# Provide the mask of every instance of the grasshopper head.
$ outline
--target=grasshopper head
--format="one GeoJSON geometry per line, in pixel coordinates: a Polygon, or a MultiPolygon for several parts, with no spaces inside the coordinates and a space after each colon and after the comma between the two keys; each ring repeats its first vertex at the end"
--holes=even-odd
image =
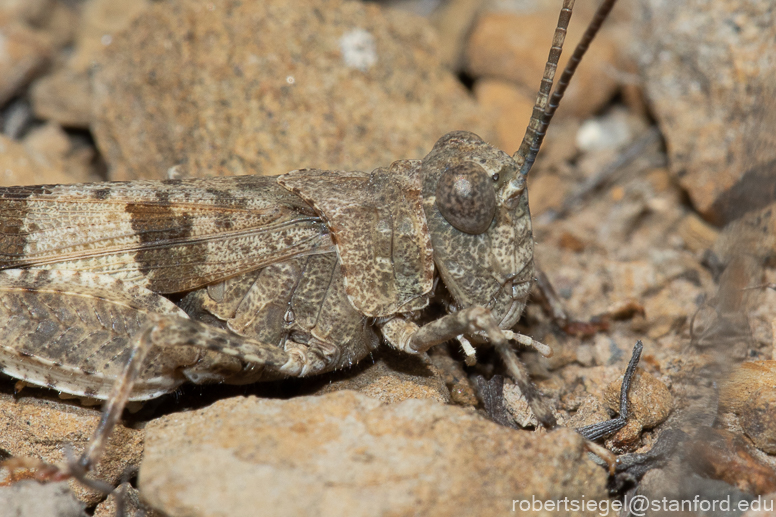
{"type": "Polygon", "coordinates": [[[518,165],[509,155],[489,145],[476,135],[465,131],[455,131],[442,137],[423,161],[423,202],[434,251],[434,262],[446,286],[460,309],[476,305],[489,308],[502,328],[510,328],[516,323],[523,311],[533,279],[533,245],[530,216],[524,180],[518,172],[518,165]]]}

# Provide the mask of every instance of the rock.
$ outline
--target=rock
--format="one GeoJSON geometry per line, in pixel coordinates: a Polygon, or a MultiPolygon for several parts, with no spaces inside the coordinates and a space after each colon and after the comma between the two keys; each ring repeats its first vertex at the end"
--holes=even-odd
{"type": "Polygon", "coordinates": [[[46,68],[53,56],[54,48],[50,40],[44,35],[19,22],[9,20],[6,15],[0,14],[0,107],[4,104],[46,68]]]}
{"type": "Polygon", "coordinates": [[[23,140],[23,144],[28,153],[38,161],[43,162],[53,169],[67,171],[67,177],[65,182],[85,182],[91,180],[92,168],[92,163],[95,157],[95,148],[78,136],[70,137],[57,122],[48,122],[29,131],[23,140]]]}
{"type": "Polygon", "coordinates": [[[673,460],[666,468],[652,469],[645,474],[637,489],[637,493],[651,504],[659,505],[667,511],[646,512],[645,515],[664,517],[672,514],[683,516],[706,516],[725,517],[733,515],[740,515],[740,509],[747,508],[750,502],[755,499],[751,494],[744,492],[725,482],[715,479],[708,479],[691,472],[685,466],[679,465],[673,460]],[[680,511],[681,501],[687,501],[696,507],[698,511],[680,511]],[[719,508],[723,508],[723,503],[730,511],[723,509],[715,511],[719,508]],[[716,509],[707,512],[712,507],[716,509]]]}
{"type": "Polygon", "coordinates": [[[0,15],[6,16],[10,19],[22,21],[28,24],[39,23],[46,15],[46,14],[52,7],[54,0],[4,0],[0,5],[0,15]]]}
{"type": "Polygon", "coordinates": [[[136,0],[129,2],[116,2],[112,0],[90,0],[84,5],[76,38],[76,50],[68,65],[76,74],[86,72],[94,66],[102,56],[104,50],[111,45],[115,36],[130,25],[137,17],[147,9],[150,4],[150,0],[136,0]]]}
{"type": "Polygon", "coordinates": [[[0,136],[0,185],[46,184],[83,182],[91,179],[95,151],[93,147],[78,137],[71,138],[56,122],[50,122],[30,129],[21,144],[0,136]]]}
{"type": "Polygon", "coordinates": [[[772,203],[764,208],[749,213],[727,225],[720,234],[712,249],[720,266],[726,265],[743,252],[756,258],[758,262],[773,262],[773,251],[776,247],[776,203],[772,203]]]}
{"type": "Polygon", "coordinates": [[[583,399],[577,411],[566,421],[562,424],[566,427],[574,429],[607,421],[611,418],[605,407],[597,397],[590,395],[583,399]]]}
{"type": "Polygon", "coordinates": [[[238,397],[220,401],[202,410],[163,417],[148,424],[146,451],[138,482],[143,497],[155,508],[171,516],[314,515],[443,515],[458,514],[501,515],[510,511],[513,499],[552,499],[567,497],[605,498],[606,473],[587,458],[582,437],[573,431],[561,429],[540,435],[504,428],[465,409],[425,400],[407,400],[399,404],[382,405],[376,400],[354,392],[343,391],[322,396],[297,398],[285,401],[238,397]]]}
{"type": "MultiPolygon", "coordinates": [[[[96,178],[92,177],[95,148],[82,136],[69,136],[58,123],[51,121],[43,125],[35,127],[28,132],[24,138],[22,143],[25,149],[35,162],[43,165],[42,171],[48,170],[67,171],[65,175],[55,181],[61,183],[85,182],[96,178]]],[[[53,180],[40,181],[51,183],[53,180]]]]}
{"type": "Polygon", "coordinates": [[[566,197],[567,191],[567,183],[557,174],[550,173],[548,174],[543,174],[531,181],[529,187],[530,204],[532,214],[540,215],[550,209],[555,209],[560,208],[566,197]]]}
{"type": "Polygon", "coordinates": [[[488,139],[483,118],[458,81],[441,65],[438,43],[426,21],[404,12],[383,10],[372,4],[334,0],[243,2],[231,0],[216,5],[189,0],[154,4],[128,30],[114,37],[93,84],[97,116],[93,125],[95,136],[115,179],[160,176],[172,166],[186,163],[194,176],[236,174],[279,174],[301,167],[370,170],[401,158],[423,158],[440,136],[453,129],[471,129],[488,139]]]}
{"type": "MultiPolygon", "coordinates": [[[[760,163],[748,169],[732,187],[720,194],[710,209],[708,215],[710,219],[718,224],[725,224],[761,207],[767,206],[776,200],[776,160],[772,160],[765,163],[760,163]]],[[[751,131],[751,135],[759,135],[758,131],[751,131]]],[[[769,158],[758,157],[763,161],[769,158]]],[[[773,122],[768,127],[773,127],[773,122]]]]}
{"type": "Polygon", "coordinates": [[[553,353],[551,357],[543,357],[538,361],[543,365],[550,370],[557,370],[576,360],[576,347],[577,343],[566,340],[560,340],[552,334],[549,334],[543,338],[543,342],[552,349],[553,353]]]}
{"type": "Polygon", "coordinates": [[[69,68],[63,68],[36,81],[30,90],[30,94],[35,115],[39,118],[46,120],[53,120],[66,127],[88,128],[91,120],[92,99],[90,82],[87,73],[76,72],[69,68]]]}
{"type": "Polygon", "coordinates": [[[527,126],[531,117],[535,99],[527,95],[513,84],[503,80],[486,78],[476,82],[474,86],[474,91],[476,99],[485,110],[490,110],[494,115],[499,148],[511,155],[518,149],[522,140],[527,126]]]}
{"type": "Polygon", "coordinates": [[[354,390],[388,404],[401,402],[408,399],[431,399],[443,403],[450,403],[450,394],[440,372],[431,362],[427,356],[414,356],[400,353],[386,347],[375,352],[373,361],[364,360],[350,369],[331,373],[321,378],[323,385],[316,393],[324,394],[342,390],[354,390]]]}
{"type": "Polygon", "coordinates": [[[0,5],[0,18],[5,17],[10,20],[16,20],[45,33],[56,48],[69,44],[72,40],[78,20],[75,6],[70,2],[59,0],[4,0],[0,5]]]}
{"type": "Polygon", "coordinates": [[[477,396],[467,374],[464,370],[461,362],[452,358],[448,355],[440,353],[436,350],[432,349],[433,353],[430,357],[430,361],[439,371],[449,392],[450,400],[453,403],[462,406],[468,406],[472,407],[478,405],[477,396]]]}
{"type": "Polygon", "coordinates": [[[637,133],[645,130],[640,119],[633,116],[623,109],[614,109],[602,116],[586,120],[580,127],[576,137],[577,148],[585,153],[619,149],[632,141],[637,133]]]}
{"type": "Polygon", "coordinates": [[[776,390],[776,361],[772,360],[746,362],[733,369],[722,385],[720,391],[720,405],[725,408],[740,416],[740,422],[744,431],[759,449],[770,454],[776,454],[776,390]]]}
{"type": "MultiPolygon", "coordinates": [[[[599,334],[594,337],[593,352],[596,364],[609,366],[618,364],[626,358],[626,354],[624,349],[619,347],[615,340],[604,334],[599,334]]],[[[607,386],[610,383],[606,382],[607,386]]]]}
{"type": "Polygon", "coordinates": [[[776,152],[770,129],[776,121],[772,107],[774,74],[776,70],[776,24],[761,21],[772,18],[770,0],[737,0],[670,2],[662,0],[641,0],[642,26],[640,67],[646,83],[646,92],[666,140],[672,172],[682,187],[686,189],[694,205],[706,219],[721,225],[740,215],[742,210],[757,209],[776,199],[773,168],[776,152]]]}
{"type": "Polygon", "coordinates": [[[653,263],[645,260],[636,260],[634,261],[609,261],[606,265],[607,270],[612,279],[612,284],[616,293],[617,297],[625,299],[640,299],[646,291],[655,289],[664,279],[653,263]]]}
{"type": "Polygon", "coordinates": [[[102,177],[100,174],[100,163],[96,158],[98,153],[88,140],[77,138],[71,138],[71,148],[64,160],[64,167],[70,177],[76,182],[102,181],[102,177]]]}
{"type": "Polygon", "coordinates": [[[657,339],[669,334],[673,330],[685,328],[689,323],[698,308],[697,303],[698,297],[704,295],[704,290],[695,283],[682,278],[678,278],[650,297],[644,303],[644,311],[648,325],[646,331],[647,336],[651,339],[657,339]]]}
{"type": "Polygon", "coordinates": [[[15,185],[86,182],[93,178],[93,164],[95,156],[95,148],[82,136],[69,136],[57,122],[51,122],[33,127],[26,135],[20,145],[16,142],[0,137],[0,175],[0,184],[15,185]]]}
{"type": "Polygon", "coordinates": [[[595,357],[594,353],[593,348],[590,344],[580,344],[576,350],[576,354],[575,361],[584,366],[593,366],[595,363],[595,357]]]}
{"type": "MultiPolygon", "coordinates": [[[[554,28],[558,19],[558,8],[556,4],[533,13],[489,12],[478,19],[470,36],[466,52],[467,71],[476,78],[495,78],[509,81],[532,92],[537,90],[543,73],[554,28]]],[[[558,112],[558,116],[573,116],[584,118],[591,115],[601,108],[616,92],[618,85],[610,71],[617,64],[617,44],[607,33],[609,29],[604,28],[595,41],[569,87],[558,112]]],[[[583,33],[586,23],[571,23],[566,41],[566,49],[573,49],[583,33]]],[[[572,52],[568,50],[561,57],[559,71],[563,68],[572,52]]],[[[590,19],[580,12],[580,19],[590,19]]]]}
{"type": "Polygon", "coordinates": [[[31,154],[43,156],[50,163],[60,163],[70,151],[71,147],[71,143],[67,135],[59,125],[50,121],[49,123],[37,127],[31,130],[24,138],[23,145],[31,154]]]}
{"type": "Polygon", "coordinates": [[[568,231],[563,231],[558,240],[558,245],[562,248],[575,252],[579,253],[585,250],[585,242],[583,241],[572,233],[568,231]]]}
{"type": "MultiPolygon", "coordinates": [[[[636,369],[628,396],[630,414],[628,423],[610,439],[617,448],[634,444],[639,438],[643,429],[651,429],[665,421],[673,408],[673,398],[665,384],[641,368],[636,369]]],[[[611,411],[619,412],[620,396],[622,377],[607,386],[604,392],[604,400],[611,411]]]]}
{"type": "Polygon", "coordinates": [[[743,363],[734,369],[721,385],[719,396],[719,402],[721,406],[737,414],[742,414],[748,401],[754,398],[757,392],[773,390],[776,385],[776,361],[772,360],[756,361],[743,363]]]}
{"type": "Polygon", "coordinates": [[[776,386],[772,384],[769,388],[757,390],[751,398],[746,401],[741,416],[741,424],[745,432],[753,441],[756,447],[769,454],[776,454],[776,386]]]}
{"type": "Polygon", "coordinates": [[[77,500],[65,482],[43,484],[30,480],[24,480],[12,485],[0,488],[0,506],[2,514],[10,517],[14,516],[23,517],[87,517],[83,503],[77,500]]]}
{"type": "Polygon", "coordinates": [[[697,433],[692,448],[688,453],[688,458],[696,469],[711,478],[725,481],[743,491],[759,495],[764,495],[776,491],[776,470],[757,458],[754,451],[745,441],[742,437],[731,432],[719,429],[703,428],[697,433]]]}
{"type": "Polygon", "coordinates": [[[49,2],[50,6],[43,14],[42,18],[34,23],[34,26],[47,33],[51,40],[53,45],[59,48],[72,44],[80,21],[80,13],[76,5],[62,0],[54,0],[49,2]]]}
{"type": "Polygon", "coordinates": [[[711,248],[719,235],[719,231],[715,228],[704,221],[694,213],[689,213],[680,221],[677,230],[678,234],[681,236],[686,247],[693,252],[701,252],[711,248]]]}
{"type": "Polygon", "coordinates": [[[439,37],[442,61],[453,70],[460,70],[463,65],[463,55],[466,39],[477,15],[485,3],[485,0],[453,0],[442,3],[432,14],[431,21],[437,30],[439,37]]]}
{"type": "Polygon", "coordinates": [[[769,517],[773,515],[774,510],[776,507],[776,492],[759,498],[756,500],[752,501],[748,507],[749,509],[741,517],[769,517]]]}
{"type": "Polygon", "coordinates": [[[113,493],[108,496],[106,500],[98,504],[94,512],[94,517],[164,517],[141,501],[138,490],[133,487],[128,483],[122,483],[113,493]],[[123,503],[124,514],[117,513],[117,498],[123,498],[123,503]]]}
{"type": "Polygon", "coordinates": [[[19,185],[65,183],[71,183],[73,179],[63,172],[61,162],[51,161],[44,155],[40,153],[31,153],[21,144],[0,135],[0,185],[4,186],[19,185]]]}
{"type": "MultiPolygon", "coordinates": [[[[80,454],[97,426],[100,418],[100,411],[52,400],[22,396],[15,399],[12,395],[0,393],[0,438],[0,449],[9,456],[38,458],[47,463],[54,464],[65,462],[64,447],[72,447],[76,454],[80,454]]],[[[104,456],[90,477],[109,483],[115,484],[129,466],[136,468],[140,462],[143,446],[143,432],[119,425],[114,432],[104,456]]],[[[70,487],[79,499],[91,505],[103,499],[104,494],[85,487],[75,481],[70,481],[70,487]]]]}

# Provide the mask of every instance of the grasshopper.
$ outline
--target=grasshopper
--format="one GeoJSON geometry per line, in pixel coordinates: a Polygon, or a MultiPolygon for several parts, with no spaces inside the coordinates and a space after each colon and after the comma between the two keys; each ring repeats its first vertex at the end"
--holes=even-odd
{"type": "MultiPolygon", "coordinates": [[[[488,343],[494,345],[542,425],[555,426],[553,415],[535,394],[527,374],[508,341],[515,340],[550,355],[549,347],[510,330],[522,315],[534,280],[533,241],[525,178],[535,160],[548,126],[575,68],[615,1],[604,1],[549,99],[574,0],[564,0],[533,114],[520,149],[513,158],[469,132],[456,131],[443,136],[423,160],[400,160],[370,173],[299,169],[277,177],[246,176],[219,178],[0,188],[0,371],[31,384],[53,388],[69,394],[106,400],[102,421],[78,463],[64,468],[66,475],[84,474],[98,459],[127,401],[150,399],[175,390],[182,382],[242,384],[291,376],[309,376],[345,367],[363,359],[383,341],[408,354],[419,354],[440,343],[457,339],[466,347],[488,343]],[[432,299],[440,301],[448,314],[432,320],[425,311],[432,299]]],[[[582,431],[591,440],[623,427],[627,409],[624,395],[639,354],[635,352],[623,385],[623,410],[619,418],[582,431]]]]}

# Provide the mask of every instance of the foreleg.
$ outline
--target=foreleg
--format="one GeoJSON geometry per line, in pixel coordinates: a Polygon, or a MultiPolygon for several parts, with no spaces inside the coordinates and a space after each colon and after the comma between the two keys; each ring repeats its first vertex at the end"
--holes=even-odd
{"type": "MultiPolygon", "coordinates": [[[[557,424],[551,411],[541,398],[531,382],[528,373],[509,344],[507,335],[501,330],[489,311],[481,307],[471,307],[448,315],[420,327],[413,322],[398,318],[391,319],[382,324],[382,332],[388,343],[399,350],[414,354],[424,352],[433,346],[459,337],[466,334],[483,334],[495,347],[513,380],[521,390],[538,420],[546,427],[551,428],[557,424]]],[[[510,338],[517,335],[509,332],[510,338]]]]}
{"type": "Polygon", "coordinates": [[[487,309],[480,307],[471,307],[445,316],[420,327],[413,322],[399,318],[393,318],[382,324],[381,329],[384,336],[390,345],[401,351],[412,354],[418,354],[426,351],[431,347],[456,338],[461,335],[483,332],[491,343],[507,343],[506,337],[487,309]]]}

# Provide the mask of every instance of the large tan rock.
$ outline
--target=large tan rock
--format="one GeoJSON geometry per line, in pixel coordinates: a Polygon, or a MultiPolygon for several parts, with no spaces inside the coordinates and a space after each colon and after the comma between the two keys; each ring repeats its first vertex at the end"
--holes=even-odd
{"type": "Polygon", "coordinates": [[[776,361],[772,360],[745,362],[734,368],[721,387],[720,394],[720,403],[723,407],[739,415],[742,428],[758,448],[770,454],[776,454],[776,361]]]}
{"type": "Polygon", "coordinates": [[[302,397],[284,401],[252,398],[224,399],[203,410],[160,418],[147,425],[146,451],[139,478],[141,496],[154,507],[171,516],[315,515],[326,516],[385,515],[503,515],[512,511],[512,500],[521,499],[605,498],[606,473],[586,457],[583,439],[572,430],[562,429],[546,434],[516,431],[498,425],[464,409],[427,400],[410,400],[386,406],[374,399],[354,392],[343,391],[316,397],[302,397]]]}
{"type": "Polygon", "coordinates": [[[776,66],[776,25],[761,22],[771,16],[772,4],[770,0],[743,1],[739,0],[668,2],[661,0],[641,0],[643,17],[641,69],[646,82],[645,89],[666,141],[672,172],[688,193],[693,204],[706,218],[718,224],[726,223],[747,211],[761,207],[776,199],[776,183],[773,172],[776,155],[772,128],[776,120],[773,107],[773,88],[776,66]]]}
{"type": "MultiPolygon", "coordinates": [[[[474,89],[475,95],[483,110],[492,110],[496,117],[496,128],[499,148],[512,155],[519,148],[532,113],[535,101],[534,96],[528,95],[514,84],[507,81],[495,79],[482,79],[476,83],[474,89]]],[[[535,204],[535,197],[532,196],[532,209],[535,204]]]]}
{"type": "Polygon", "coordinates": [[[90,0],[85,3],[80,17],[76,40],[75,51],[67,66],[76,73],[85,73],[100,60],[104,50],[112,44],[114,36],[129,26],[150,4],[150,0],[135,0],[128,2],[117,2],[113,0],[90,0]]]}
{"type": "Polygon", "coordinates": [[[483,126],[475,106],[463,88],[441,64],[435,33],[425,20],[403,12],[385,11],[374,5],[336,0],[241,2],[235,0],[213,3],[188,0],[152,5],[122,35],[115,35],[93,83],[96,102],[93,130],[114,178],[162,177],[169,167],[185,162],[196,175],[261,173],[278,174],[302,167],[369,170],[402,158],[423,158],[440,136],[453,129],[481,130],[483,126]]]}

